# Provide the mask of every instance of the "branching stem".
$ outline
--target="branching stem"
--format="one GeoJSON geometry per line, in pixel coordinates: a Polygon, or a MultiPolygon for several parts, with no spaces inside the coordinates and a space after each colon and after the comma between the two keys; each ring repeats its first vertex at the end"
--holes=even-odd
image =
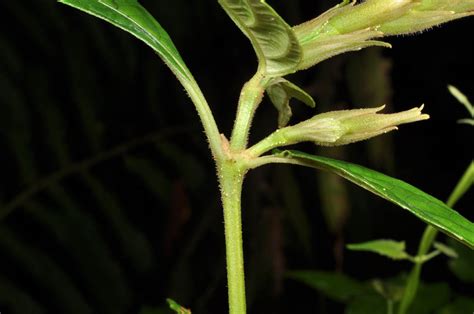
{"type": "Polygon", "coordinates": [[[262,100],[266,86],[269,81],[261,72],[257,72],[243,87],[240,95],[236,118],[230,142],[230,147],[235,151],[241,151],[247,147],[249,133],[255,112],[262,100]]]}

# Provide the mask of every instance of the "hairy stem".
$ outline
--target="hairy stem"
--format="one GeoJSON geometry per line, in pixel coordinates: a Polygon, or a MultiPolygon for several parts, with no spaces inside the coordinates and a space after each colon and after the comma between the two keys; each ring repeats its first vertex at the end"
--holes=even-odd
{"type": "Polygon", "coordinates": [[[254,156],[256,157],[261,155],[275,148],[289,145],[294,144],[288,140],[281,131],[281,129],[275,131],[254,145],[248,149],[247,148],[247,152],[250,156],[254,156]]]}
{"type": "Polygon", "coordinates": [[[387,314],[393,314],[394,302],[395,301],[389,300],[387,300],[387,314]]]}
{"type": "Polygon", "coordinates": [[[215,160],[222,158],[224,153],[223,153],[220,133],[211,110],[201,90],[198,85],[192,77],[190,73],[191,80],[181,79],[178,75],[178,78],[190,97],[196,109],[204,129],[210,148],[212,154],[215,160]]]}
{"type": "Polygon", "coordinates": [[[218,170],[224,214],[226,253],[227,275],[228,287],[229,309],[229,314],[246,314],[245,278],[244,271],[244,263],[242,237],[241,208],[241,194],[245,171],[235,160],[230,159],[218,163],[218,170]]]}
{"type": "Polygon", "coordinates": [[[259,104],[261,103],[268,79],[258,71],[243,87],[240,95],[236,118],[232,133],[230,145],[233,150],[238,151],[245,149],[247,146],[248,138],[254,115],[259,104]]]}

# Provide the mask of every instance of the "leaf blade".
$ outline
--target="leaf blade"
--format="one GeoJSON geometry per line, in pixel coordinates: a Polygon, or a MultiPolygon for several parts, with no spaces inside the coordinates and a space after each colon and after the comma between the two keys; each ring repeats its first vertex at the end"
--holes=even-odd
{"type": "Polygon", "coordinates": [[[319,156],[312,155],[296,151],[284,151],[277,155],[297,160],[301,164],[310,167],[329,171],[339,175],[373,193],[409,211],[425,222],[432,225],[447,234],[474,249],[474,224],[449,207],[441,201],[400,180],[392,178],[376,171],[354,164],[342,161],[319,156]]]}
{"type": "Polygon", "coordinates": [[[361,243],[349,244],[347,246],[348,249],[356,251],[366,251],[376,253],[389,258],[396,260],[403,260],[410,259],[410,257],[405,251],[405,241],[397,242],[399,241],[381,239],[379,240],[374,240],[361,243]]]}
{"type": "Polygon", "coordinates": [[[160,24],[156,21],[150,13],[135,0],[58,0],[59,2],[70,6],[106,21],[121,29],[126,31],[142,41],[153,49],[163,60],[177,77],[181,79],[191,80],[191,75],[170,37],[160,24]]]}
{"type": "Polygon", "coordinates": [[[191,314],[191,310],[185,308],[179,304],[175,301],[169,298],[166,299],[166,300],[170,309],[179,314],[191,314]]]}

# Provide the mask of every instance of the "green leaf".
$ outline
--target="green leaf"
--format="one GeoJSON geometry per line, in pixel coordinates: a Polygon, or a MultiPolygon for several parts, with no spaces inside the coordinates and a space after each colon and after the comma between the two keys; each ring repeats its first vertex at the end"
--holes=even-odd
{"type": "Polygon", "coordinates": [[[448,243],[456,252],[458,254],[458,258],[449,261],[449,267],[456,277],[463,281],[467,283],[474,283],[474,251],[467,248],[452,240],[448,241],[448,243]]]}
{"type": "Polygon", "coordinates": [[[466,96],[460,91],[455,87],[451,85],[448,85],[448,89],[451,94],[458,100],[458,102],[465,106],[465,107],[468,111],[471,117],[472,118],[467,118],[458,120],[457,122],[461,124],[466,124],[473,125],[474,127],[474,107],[466,96]]]}
{"type": "Polygon", "coordinates": [[[173,300],[168,298],[167,300],[166,300],[170,308],[171,309],[177,313],[180,314],[191,314],[191,312],[190,310],[183,307],[173,300]]]}
{"type": "Polygon", "coordinates": [[[474,298],[461,297],[457,297],[453,302],[445,306],[438,312],[436,313],[441,314],[450,314],[467,313],[471,313],[474,308],[474,298]]]}
{"type": "Polygon", "coordinates": [[[458,256],[457,252],[452,248],[449,246],[439,242],[434,242],[433,245],[438,251],[449,257],[453,258],[457,258],[458,256]]]}
{"type": "Polygon", "coordinates": [[[465,106],[465,107],[468,111],[471,117],[474,117],[474,107],[470,102],[468,98],[458,89],[454,86],[450,85],[448,85],[448,89],[451,94],[458,100],[458,102],[465,106]]]}
{"type": "Polygon", "coordinates": [[[130,33],[144,42],[158,53],[158,54],[179,79],[191,80],[191,76],[189,71],[168,34],[146,9],[141,6],[136,0],[60,0],[58,1],[83,11],[106,21],[130,33]]]}
{"type": "Polygon", "coordinates": [[[399,301],[403,297],[404,287],[402,284],[393,280],[382,280],[376,279],[372,281],[372,286],[376,292],[378,292],[384,299],[392,301],[399,301]]]}
{"type": "Polygon", "coordinates": [[[220,4],[235,23],[250,40],[253,46],[259,60],[259,69],[263,70],[266,75],[273,77],[281,76],[295,72],[298,65],[302,57],[301,48],[291,27],[263,0],[217,0],[220,4]]]}
{"type": "Polygon", "coordinates": [[[300,88],[294,84],[282,78],[278,78],[273,80],[267,88],[266,91],[270,99],[275,107],[278,111],[279,115],[278,120],[278,125],[280,128],[287,125],[292,115],[292,111],[289,105],[290,99],[294,98],[300,101],[313,108],[315,107],[315,103],[313,99],[310,95],[300,88]]]}
{"type": "Polygon", "coordinates": [[[377,195],[392,202],[416,215],[417,217],[474,249],[474,224],[449,207],[441,201],[402,181],[358,165],[346,162],[308,154],[296,151],[282,151],[277,156],[294,159],[299,164],[315,168],[329,171],[339,175],[377,195]]]}
{"type": "Polygon", "coordinates": [[[431,284],[423,284],[417,292],[416,297],[414,300],[407,313],[410,314],[428,314],[433,313],[444,305],[449,301],[451,293],[451,289],[447,283],[435,283],[431,284]]]}
{"type": "Polygon", "coordinates": [[[383,297],[375,294],[369,294],[367,295],[362,295],[356,298],[349,303],[344,313],[357,314],[380,313],[387,313],[387,307],[386,302],[383,297]]]}
{"type": "Polygon", "coordinates": [[[365,284],[357,281],[343,274],[333,272],[315,271],[290,271],[285,275],[289,278],[296,280],[305,284],[334,300],[341,302],[347,302],[352,298],[356,296],[371,292],[372,290],[365,284]]]}
{"type": "Polygon", "coordinates": [[[375,240],[362,243],[352,244],[348,244],[347,247],[348,249],[356,251],[365,251],[377,253],[395,260],[399,260],[410,259],[410,255],[405,252],[405,242],[399,242],[392,240],[385,240],[375,240]]]}

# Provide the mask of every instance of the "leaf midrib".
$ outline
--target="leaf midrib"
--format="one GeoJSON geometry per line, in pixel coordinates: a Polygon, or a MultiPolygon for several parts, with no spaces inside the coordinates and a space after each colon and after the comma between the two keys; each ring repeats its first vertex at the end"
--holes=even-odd
{"type": "MultiPolygon", "coordinates": [[[[163,59],[168,60],[166,59],[171,58],[174,62],[179,67],[181,71],[175,71],[184,75],[186,79],[190,80],[187,68],[183,67],[182,60],[175,58],[174,54],[179,52],[174,52],[170,50],[166,45],[164,45],[159,41],[155,39],[155,36],[129,16],[124,13],[118,9],[117,9],[112,6],[107,4],[100,0],[98,0],[98,3],[104,6],[120,15],[130,22],[135,25],[149,37],[152,41],[163,49],[167,54],[166,58],[163,59]]],[[[109,21],[118,27],[128,32],[128,30],[121,26],[117,24],[111,18],[109,21]]],[[[165,55],[158,50],[157,52],[163,55],[165,55]]],[[[139,37],[132,33],[131,33],[140,39],[139,37]]],[[[174,73],[172,66],[170,67],[174,73]]],[[[151,47],[154,49],[155,51],[155,47],[151,47]]],[[[175,74],[178,75],[178,73],[175,74]]],[[[96,16],[99,17],[101,16],[96,16]]]]}

